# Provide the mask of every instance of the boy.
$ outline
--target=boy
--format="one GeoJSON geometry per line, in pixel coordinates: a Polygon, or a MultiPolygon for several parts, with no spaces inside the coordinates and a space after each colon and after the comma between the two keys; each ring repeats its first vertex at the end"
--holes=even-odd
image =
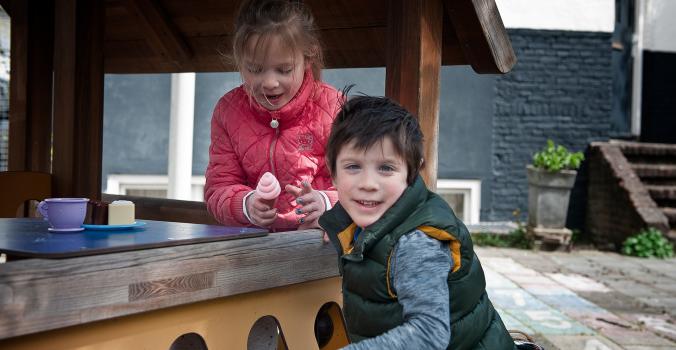
{"type": "Polygon", "coordinates": [[[483,271],[473,249],[469,234],[463,223],[458,220],[443,199],[428,190],[418,174],[423,162],[423,136],[417,121],[407,110],[387,98],[360,96],[347,101],[336,118],[328,141],[326,158],[339,201],[335,207],[322,215],[319,222],[340,254],[339,265],[343,280],[344,313],[351,344],[345,349],[514,349],[514,343],[486,294],[483,271]]]}

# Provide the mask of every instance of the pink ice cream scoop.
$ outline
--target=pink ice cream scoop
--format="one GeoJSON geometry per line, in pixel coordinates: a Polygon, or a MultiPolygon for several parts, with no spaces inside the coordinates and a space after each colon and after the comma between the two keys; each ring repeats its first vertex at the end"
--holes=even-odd
{"type": "Polygon", "coordinates": [[[257,185],[256,190],[257,195],[266,200],[273,202],[279,195],[281,191],[281,188],[279,183],[275,176],[269,172],[266,172],[260,179],[257,185]]]}

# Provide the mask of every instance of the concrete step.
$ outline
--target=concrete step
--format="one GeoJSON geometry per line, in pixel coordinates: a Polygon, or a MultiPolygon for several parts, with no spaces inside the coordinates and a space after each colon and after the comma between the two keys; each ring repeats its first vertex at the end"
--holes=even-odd
{"type": "Polygon", "coordinates": [[[676,186],[649,185],[645,186],[649,193],[652,198],[657,201],[662,200],[676,200],[676,186]]]}
{"type": "Polygon", "coordinates": [[[671,242],[676,243],[676,230],[674,229],[673,229],[668,232],[666,237],[671,241],[671,242]]]}
{"type": "Polygon", "coordinates": [[[676,208],[672,207],[664,207],[660,208],[668,219],[669,221],[670,226],[676,228],[676,208]]]}
{"type": "Polygon", "coordinates": [[[676,157],[676,145],[671,144],[649,143],[636,142],[622,141],[611,141],[611,143],[619,145],[621,150],[623,154],[628,155],[662,156],[671,157],[676,157]]]}
{"type": "Polygon", "coordinates": [[[632,168],[640,178],[676,178],[676,164],[656,164],[636,163],[632,163],[631,166],[632,168]]]}

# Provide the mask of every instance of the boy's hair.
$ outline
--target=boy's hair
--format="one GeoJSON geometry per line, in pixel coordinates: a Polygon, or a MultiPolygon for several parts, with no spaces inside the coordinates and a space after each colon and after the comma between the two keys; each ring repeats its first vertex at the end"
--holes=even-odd
{"type": "Polygon", "coordinates": [[[311,65],[315,80],[320,80],[321,70],[323,66],[323,55],[318,30],[315,25],[314,18],[311,13],[301,1],[281,0],[244,0],[241,5],[235,23],[235,29],[232,46],[232,58],[237,67],[241,70],[243,57],[246,53],[248,39],[255,35],[259,35],[254,50],[254,56],[260,55],[260,49],[264,50],[268,41],[275,35],[279,37],[285,47],[289,47],[295,52],[301,51],[304,57],[311,65]]]}
{"type": "Polygon", "coordinates": [[[412,185],[422,165],[423,155],[423,135],[417,120],[411,113],[397,103],[386,97],[356,96],[345,102],[333,123],[326,150],[327,163],[332,176],[336,173],[336,163],[338,154],[343,147],[353,141],[356,149],[365,151],[376,143],[389,137],[394,146],[396,153],[405,160],[407,168],[407,184],[412,185]]]}

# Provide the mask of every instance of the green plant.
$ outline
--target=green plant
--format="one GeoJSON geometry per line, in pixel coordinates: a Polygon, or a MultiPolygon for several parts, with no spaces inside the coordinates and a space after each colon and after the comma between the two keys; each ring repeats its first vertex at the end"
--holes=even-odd
{"type": "Polygon", "coordinates": [[[623,244],[622,251],[623,254],[632,256],[645,257],[669,258],[674,256],[673,245],[663,236],[661,231],[657,230],[656,228],[650,227],[650,228],[641,230],[639,233],[626,239],[623,244]]]}
{"type": "Polygon", "coordinates": [[[531,249],[533,246],[533,239],[527,234],[525,226],[522,223],[520,219],[521,213],[519,208],[512,213],[515,218],[517,228],[507,234],[487,233],[473,233],[471,236],[474,243],[478,246],[507,247],[525,249],[531,249]]]}
{"type": "Polygon", "coordinates": [[[584,159],[584,154],[581,152],[577,152],[573,153],[568,151],[563,145],[555,145],[551,139],[547,139],[547,145],[541,152],[536,152],[533,156],[533,165],[537,168],[541,168],[551,172],[555,172],[566,169],[576,170],[584,159]]]}

